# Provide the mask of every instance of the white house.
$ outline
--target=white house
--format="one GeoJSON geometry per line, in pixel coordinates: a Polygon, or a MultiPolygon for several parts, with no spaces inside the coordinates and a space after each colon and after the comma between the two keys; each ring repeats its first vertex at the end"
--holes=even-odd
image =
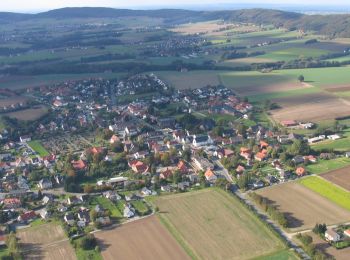
{"type": "Polygon", "coordinates": [[[193,146],[197,147],[209,145],[213,144],[213,141],[209,135],[198,135],[200,136],[194,135],[193,138],[193,143],[192,141],[193,146]]]}
{"type": "Polygon", "coordinates": [[[133,209],[127,205],[126,204],[123,212],[123,216],[127,218],[131,218],[134,217],[135,213],[133,209]]]}
{"type": "Polygon", "coordinates": [[[333,135],[328,135],[327,138],[331,140],[337,140],[341,138],[339,135],[335,134],[333,135]]]}
{"type": "Polygon", "coordinates": [[[325,238],[329,241],[333,242],[337,242],[341,240],[341,238],[339,234],[333,229],[327,229],[327,231],[325,233],[325,238]]]}
{"type": "Polygon", "coordinates": [[[52,187],[52,181],[48,179],[44,178],[45,179],[40,180],[38,184],[38,186],[39,188],[44,190],[47,189],[51,189],[52,187]]]}
{"type": "Polygon", "coordinates": [[[29,142],[31,141],[31,137],[29,136],[20,136],[20,142],[24,143],[29,142]]]}

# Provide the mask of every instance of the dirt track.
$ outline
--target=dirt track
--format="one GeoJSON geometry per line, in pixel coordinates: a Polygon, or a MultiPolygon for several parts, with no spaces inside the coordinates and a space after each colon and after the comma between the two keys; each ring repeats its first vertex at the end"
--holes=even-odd
{"type": "Polygon", "coordinates": [[[98,237],[101,248],[101,253],[104,259],[104,260],[125,259],[133,259],[152,260],[156,259],[183,260],[190,259],[182,248],[160,222],[156,216],[152,216],[150,217],[123,225],[114,229],[95,233],[96,239],[98,237]]]}

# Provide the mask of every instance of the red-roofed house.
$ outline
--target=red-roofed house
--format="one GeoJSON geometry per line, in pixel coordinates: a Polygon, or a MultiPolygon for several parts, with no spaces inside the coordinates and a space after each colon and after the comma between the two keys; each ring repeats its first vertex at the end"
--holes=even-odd
{"type": "Polygon", "coordinates": [[[298,123],[294,120],[283,120],[285,121],[281,121],[281,125],[285,127],[290,127],[298,125],[296,124],[298,123]]]}
{"type": "Polygon", "coordinates": [[[243,147],[241,148],[240,149],[240,155],[247,160],[251,158],[252,154],[251,150],[247,148],[243,147]]]}
{"type": "Polygon", "coordinates": [[[161,172],[159,176],[161,180],[162,179],[166,179],[170,178],[173,174],[173,172],[169,169],[167,168],[165,171],[161,172]]]}
{"type": "Polygon", "coordinates": [[[254,156],[255,160],[262,162],[260,161],[263,161],[266,157],[266,153],[261,152],[257,152],[259,153],[255,154],[255,158],[254,156]]]}
{"type": "Polygon", "coordinates": [[[301,167],[298,167],[296,170],[296,174],[299,176],[303,176],[307,173],[306,172],[305,168],[301,167]]]}
{"type": "Polygon", "coordinates": [[[179,161],[178,165],[177,166],[178,170],[183,174],[187,174],[188,173],[188,169],[184,161],[179,161]]]}
{"type": "Polygon", "coordinates": [[[205,177],[207,181],[211,182],[215,182],[217,179],[217,177],[214,172],[210,169],[208,169],[205,173],[205,177]]]}
{"type": "Polygon", "coordinates": [[[20,207],[22,203],[21,203],[20,199],[16,198],[7,198],[2,201],[2,204],[3,202],[5,208],[9,209],[14,208],[18,208],[20,207]]]}
{"type": "Polygon", "coordinates": [[[262,148],[266,148],[270,145],[268,143],[264,141],[260,141],[260,147],[262,148]]]}
{"type": "Polygon", "coordinates": [[[234,155],[234,151],[233,151],[229,149],[219,149],[218,151],[214,152],[214,156],[216,156],[221,159],[221,158],[225,158],[232,157],[234,155]]]}
{"type": "Polygon", "coordinates": [[[149,168],[146,164],[141,161],[131,161],[129,164],[129,165],[135,173],[141,174],[147,172],[149,168]]]}
{"type": "Polygon", "coordinates": [[[89,152],[93,154],[99,154],[103,152],[104,150],[104,148],[102,147],[93,147],[89,149],[89,152]]]}
{"type": "Polygon", "coordinates": [[[33,220],[38,217],[37,216],[36,213],[32,210],[30,211],[28,211],[20,215],[17,219],[19,221],[23,223],[29,222],[33,220]]]}
{"type": "Polygon", "coordinates": [[[78,161],[73,160],[71,163],[72,163],[72,167],[76,170],[85,170],[87,166],[85,162],[82,160],[76,160],[78,161]]]}

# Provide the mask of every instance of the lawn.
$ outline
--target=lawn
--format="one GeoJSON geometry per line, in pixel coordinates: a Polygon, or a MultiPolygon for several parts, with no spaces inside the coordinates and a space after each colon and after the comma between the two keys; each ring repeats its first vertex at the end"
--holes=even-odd
{"type": "Polygon", "coordinates": [[[350,211],[350,192],[346,191],[338,186],[335,185],[319,177],[315,176],[312,176],[307,178],[300,180],[300,183],[306,187],[326,198],[338,205],[350,211]]]}
{"type": "Polygon", "coordinates": [[[50,153],[44,148],[40,142],[41,141],[32,141],[28,142],[28,145],[37,153],[42,157],[50,155],[50,153]]]}
{"type": "Polygon", "coordinates": [[[257,260],[295,260],[299,259],[294,252],[293,252],[289,250],[282,250],[282,251],[272,254],[256,258],[254,259],[257,260]]]}
{"type": "Polygon", "coordinates": [[[312,145],[312,148],[315,150],[332,149],[336,151],[344,152],[349,150],[350,136],[350,129],[346,129],[348,130],[342,132],[342,138],[338,140],[332,141],[333,140],[328,140],[321,142],[318,143],[314,145],[312,145]]]}
{"type": "Polygon", "coordinates": [[[111,212],[111,217],[116,218],[121,218],[123,217],[121,212],[118,209],[111,201],[104,197],[100,196],[95,196],[97,197],[94,197],[91,204],[94,205],[95,205],[99,204],[102,208],[107,209],[111,212]]]}
{"type": "Polygon", "coordinates": [[[159,216],[164,224],[192,258],[199,259],[248,259],[274,253],[284,249],[282,242],[254,215],[239,202],[238,199],[223,191],[218,189],[206,189],[198,191],[154,198],[155,205],[159,207],[159,216]]]}
{"type": "Polygon", "coordinates": [[[0,247],[0,259],[2,259],[9,256],[9,252],[7,248],[8,247],[0,247]]]}
{"type": "Polygon", "coordinates": [[[131,203],[133,207],[134,207],[138,214],[142,216],[147,214],[150,211],[147,205],[142,201],[136,200],[138,201],[132,201],[131,203]]]}
{"type": "Polygon", "coordinates": [[[350,160],[349,158],[341,157],[339,158],[328,160],[321,160],[314,164],[311,164],[306,167],[307,171],[311,172],[313,174],[319,174],[326,173],[326,172],[342,168],[347,166],[350,165],[350,160]]]}

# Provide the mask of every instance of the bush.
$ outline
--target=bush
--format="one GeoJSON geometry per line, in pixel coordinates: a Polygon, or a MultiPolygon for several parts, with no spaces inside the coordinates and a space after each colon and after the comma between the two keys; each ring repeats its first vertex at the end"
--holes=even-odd
{"type": "Polygon", "coordinates": [[[90,250],[94,249],[97,245],[97,241],[95,237],[93,235],[89,234],[88,235],[82,238],[79,242],[79,247],[83,249],[84,250],[90,250]]]}

